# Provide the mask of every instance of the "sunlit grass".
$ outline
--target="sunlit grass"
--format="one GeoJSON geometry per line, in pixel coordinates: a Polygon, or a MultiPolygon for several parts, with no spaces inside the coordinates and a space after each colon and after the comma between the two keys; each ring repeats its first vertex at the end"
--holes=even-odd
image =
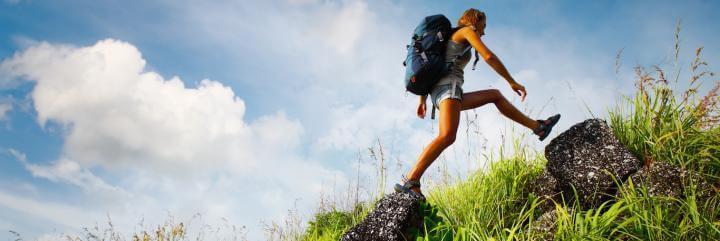
{"type": "MultiPolygon", "coordinates": [[[[541,172],[545,162],[544,157],[516,143],[513,155],[497,157],[488,169],[480,171],[455,184],[438,187],[428,193],[428,203],[422,208],[425,215],[425,230],[419,233],[417,240],[720,240],[720,196],[716,190],[701,190],[691,182],[679,197],[650,196],[645,187],[626,181],[616,200],[604,203],[596,209],[580,210],[578,206],[556,203],[555,210],[545,216],[545,220],[538,220],[542,214],[537,206],[542,200],[530,192],[529,185],[541,172]]],[[[689,80],[667,79],[665,71],[656,66],[651,73],[637,66],[636,93],[621,100],[609,112],[609,123],[616,136],[630,151],[647,164],[654,162],[664,162],[684,168],[713,183],[720,181],[720,133],[718,99],[720,82],[713,78],[708,93],[699,93],[704,80],[715,75],[704,70],[707,64],[701,60],[701,48],[691,64],[689,80]]],[[[338,240],[345,231],[362,220],[372,206],[371,202],[362,204],[352,213],[336,210],[318,214],[301,240],[338,240]]]]}

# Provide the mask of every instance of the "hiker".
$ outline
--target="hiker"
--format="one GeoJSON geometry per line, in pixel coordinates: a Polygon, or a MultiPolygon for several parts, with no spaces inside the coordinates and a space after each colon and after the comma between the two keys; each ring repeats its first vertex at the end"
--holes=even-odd
{"type": "MultiPolygon", "coordinates": [[[[402,184],[396,184],[394,189],[398,192],[404,192],[417,194],[424,199],[420,187],[420,178],[426,170],[440,154],[444,150],[455,141],[461,111],[477,108],[491,102],[506,117],[530,129],[542,141],[548,136],[554,125],[558,122],[560,115],[555,115],[545,120],[534,120],[529,118],[512,105],[497,89],[490,89],[463,93],[462,85],[464,81],[463,70],[471,58],[470,50],[474,48],[477,63],[478,53],[484,59],[486,63],[508,82],[512,90],[520,96],[523,102],[527,94],[525,87],[514,80],[500,60],[481,40],[486,26],[486,17],[484,13],[476,9],[472,8],[465,11],[457,23],[457,27],[450,31],[450,37],[445,48],[444,61],[450,63],[448,73],[441,77],[432,87],[429,92],[433,106],[439,109],[439,133],[423,151],[414,166],[403,180],[402,184]]],[[[427,95],[421,95],[417,111],[418,118],[426,117],[426,103],[427,95]]]]}

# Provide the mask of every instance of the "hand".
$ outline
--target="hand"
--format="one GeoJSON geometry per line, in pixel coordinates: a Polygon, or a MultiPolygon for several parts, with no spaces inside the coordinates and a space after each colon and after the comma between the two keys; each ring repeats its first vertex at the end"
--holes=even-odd
{"type": "Polygon", "coordinates": [[[426,114],[426,104],[424,101],[419,103],[417,110],[417,116],[423,120],[426,114]]]}
{"type": "Polygon", "coordinates": [[[513,91],[517,93],[521,98],[521,102],[524,101],[525,98],[527,94],[525,87],[517,83],[511,83],[510,85],[513,91]]]}

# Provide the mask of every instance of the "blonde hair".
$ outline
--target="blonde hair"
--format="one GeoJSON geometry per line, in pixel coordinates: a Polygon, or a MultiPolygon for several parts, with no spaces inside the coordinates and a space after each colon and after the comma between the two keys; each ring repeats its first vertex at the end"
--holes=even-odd
{"type": "Polygon", "coordinates": [[[459,19],[457,24],[458,28],[469,26],[478,27],[478,24],[486,20],[486,18],[485,13],[474,8],[469,8],[471,9],[467,9],[459,19]]]}

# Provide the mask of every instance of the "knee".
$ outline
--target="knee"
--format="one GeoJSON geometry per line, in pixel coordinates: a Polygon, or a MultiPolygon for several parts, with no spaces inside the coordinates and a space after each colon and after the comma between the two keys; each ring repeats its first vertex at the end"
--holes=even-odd
{"type": "Polygon", "coordinates": [[[443,145],[445,146],[449,146],[455,142],[456,138],[456,134],[454,133],[440,133],[436,139],[443,145]]]}
{"type": "Polygon", "coordinates": [[[501,92],[497,89],[489,89],[488,91],[490,96],[491,96],[492,101],[495,102],[499,101],[503,99],[504,99],[504,97],[501,92]]]}

